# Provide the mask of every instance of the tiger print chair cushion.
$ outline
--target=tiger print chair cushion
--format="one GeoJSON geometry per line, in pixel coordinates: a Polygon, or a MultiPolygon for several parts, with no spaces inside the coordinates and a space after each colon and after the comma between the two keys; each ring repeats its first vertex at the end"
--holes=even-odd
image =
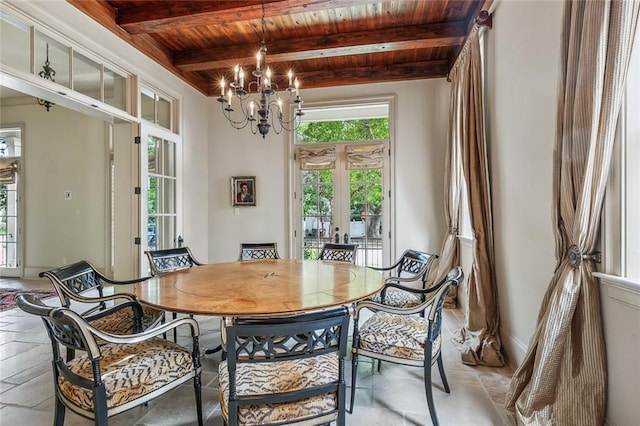
{"type": "Polygon", "coordinates": [[[383,302],[380,292],[371,297],[372,301],[390,306],[408,308],[416,306],[422,303],[420,295],[394,288],[387,288],[383,302]]]}
{"type": "MultiPolygon", "coordinates": [[[[364,350],[395,357],[420,361],[424,359],[424,344],[428,335],[428,320],[417,315],[399,315],[383,312],[377,312],[363,323],[360,329],[359,347],[364,350]]],[[[432,345],[432,354],[438,354],[441,340],[439,335],[432,345]]]]}
{"type": "MultiPolygon", "coordinates": [[[[308,387],[312,384],[316,385],[334,382],[338,376],[339,361],[336,352],[324,355],[300,360],[253,364],[247,363],[238,364],[236,374],[238,395],[252,395],[277,393],[298,390],[308,387]]],[[[337,398],[335,394],[326,394],[293,402],[278,404],[240,406],[238,417],[238,423],[244,425],[254,425],[278,423],[288,419],[289,423],[303,420],[326,412],[337,407],[337,398]]],[[[223,418],[228,422],[229,414],[228,408],[229,394],[229,375],[226,360],[219,364],[219,396],[223,418]]],[[[333,414],[325,422],[329,422],[335,419],[337,415],[333,414]]]]}
{"type": "MultiPolygon", "coordinates": [[[[96,319],[90,322],[92,326],[102,331],[109,333],[122,335],[123,334],[132,334],[134,322],[132,309],[121,309],[108,316],[96,319]]],[[[144,330],[158,323],[164,314],[164,312],[147,306],[142,305],[143,313],[142,324],[144,330]]]]}
{"type": "MultiPolygon", "coordinates": [[[[109,408],[122,405],[146,395],[160,388],[173,381],[181,378],[193,372],[193,359],[191,353],[184,348],[170,341],[158,338],[154,338],[137,344],[106,344],[100,347],[102,355],[100,362],[102,377],[106,387],[107,407],[109,408]]],[[[77,386],[60,376],[58,380],[60,390],[63,396],[79,406],[89,411],[94,411],[92,391],[77,386]]],[[[86,355],[81,355],[67,362],[69,369],[75,373],[89,380],[93,380],[91,362],[86,355]]]]}

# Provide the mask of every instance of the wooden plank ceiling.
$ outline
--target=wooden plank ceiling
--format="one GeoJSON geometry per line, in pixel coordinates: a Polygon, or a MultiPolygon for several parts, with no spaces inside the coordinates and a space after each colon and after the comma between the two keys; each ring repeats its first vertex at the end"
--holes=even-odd
{"type": "MultiPolygon", "coordinates": [[[[468,32],[482,12],[488,10],[492,0],[264,0],[264,38],[267,48],[267,62],[274,73],[273,81],[281,87],[287,87],[287,71],[292,68],[302,88],[309,88],[445,77],[456,58],[468,32]]],[[[234,65],[239,64],[248,72],[255,67],[256,55],[263,37],[262,30],[263,3],[259,0],[192,1],[106,0],[67,0],[73,5],[208,96],[216,96],[220,94],[219,81],[223,76],[230,81],[234,65]]]]}

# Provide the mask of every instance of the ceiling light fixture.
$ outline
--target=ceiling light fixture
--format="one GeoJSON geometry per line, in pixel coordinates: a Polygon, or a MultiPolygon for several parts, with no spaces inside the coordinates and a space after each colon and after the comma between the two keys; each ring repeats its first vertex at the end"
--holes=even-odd
{"type": "MultiPolygon", "coordinates": [[[[50,81],[55,82],[54,77],[56,73],[54,69],[50,67],[49,56],[49,47],[47,42],[46,44],[46,59],[45,64],[43,67],[43,71],[40,71],[39,76],[50,81]]],[[[49,113],[51,107],[56,104],[47,100],[37,98],[38,104],[44,106],[49,113]]]]}
{"type": "Polygon", "coordinates": [[[272,128],[276,134],[280,134],[283,130],[291,131],[297,128],[304,113],[302,109],[303,100],[299,92],[299,80],[294,77],[292,69],[288,73],[288,86],[284,92],[287,97],[286,102],[295,106],[292,119],[287,120],[283,112],[283,101],[278,93],[279,88],[272,80],[272,72],[266,61],[267,49],[265,39],[265,5],[262,1],[262,37],[261,46],[256,56],[256,68],[250,73],[256,79],[251,81],[245,86],[245,72],[239,64],[234,67],[234,78],[228,85],[223,77],[220,82],[221,94],[217,99],[221,104],[221,108],[225,117],[235,129],[242,129],[249,125],[253,134],[259,133],[264,139],[272,128]]]}

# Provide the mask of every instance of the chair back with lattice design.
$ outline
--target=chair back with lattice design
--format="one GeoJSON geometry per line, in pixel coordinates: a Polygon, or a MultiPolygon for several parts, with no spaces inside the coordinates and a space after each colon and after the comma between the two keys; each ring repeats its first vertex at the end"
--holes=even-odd
{"type": "Polygon", "coordinates": [[[423,283],[423,287],[427,280],[432,266],[438,257],[437,255],[410,249],[407,249],[403,254],[398,263],[396,274],[397,277],[413,276],[420,277],[423,283]]]}
{"type": "MultiPolygon", "coordinates": [[[[48,278],[52,283],[61,302],[62,306],[69,307],[71,303],[70,297],[70,293],[77,295],[95,290],[100,298],[104,297],[104,285],[105,277],[89,262],[84,260],[47,271],[41,272],[38,276],[48,278]]],[[[105,308],[104,301],[97,306],[82,313],[83,316],[87,315],[105,308]]]]}
{"type": "Polygon", "coordinates": [[[273,242],[269,242],[267,243],[241,243],[240,253],[238,260],[243,261],[252,260],[275,259],[280,259],[277,248],[277,243],[273,242]]]}
{"type": "Polygon", "coordinates": [[[358,244],[353,244],[325,243],[318,257],[318,260],[355,263],[358,244]]]}
{"type": "Polygon", "coordinates": [[[180,247],[176,248],[150,250],[145,252],[149,261],[152,275],[159,275],[165,273],[202,265],[202,263],[196,260],[188,247],[180,247]]]}

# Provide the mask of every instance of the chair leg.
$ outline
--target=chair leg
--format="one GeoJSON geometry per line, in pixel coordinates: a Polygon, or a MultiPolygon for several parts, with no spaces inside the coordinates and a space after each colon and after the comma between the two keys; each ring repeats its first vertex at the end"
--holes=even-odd
{"type": "MultiPolygon", "coordinates": [[[[346,390],[346,386],[344,382],[339,385],[338,394],[338,416],[336,422],[336,426],[345,426],[346,422],[346,402],[345,398],[346,390]]],[[[328,422],[327,425],[331,425],[328,422]]]]}
{"type": "Polygon", "coordinates": [[[194,386],[196,403],[198,423],[199,426],[203,426],[202,400],[201,389],[201,375],[197,374],[194,378],[194,386]]]}
{"type": "Polygon", "coordinates": [[[424,382],[426,397],[431,418],[432,422],[434,426],[438,426],[439,424],[436,413],[433,398],[432,392],[431,369],[431,363],[429,358],[427,357],[424,364],[424,382]]]}
{"type": "Polygon", "coordinates": [[[94,420],[95,426],[108,426],[107,402],[106,401],[105,387],[104,382],[102,385],[94,389],[94,420]]]}
{"type": "Polygon", "coordinates": [[[351,384],[351,396],[349,414],[353,414],[354,405],[355,399],[356,386],[357,376],[358,360],[358,356],[355,352],[352,355],[352,361],[351,384]]]}
{"type": "Polygon", "coordinates": [[[64,425],[64,421],[66,408],[57,395],[56,395],[55,399],[54,420],[54,426],[62,426],[64,425]]]}
{"type": "MultiPolygon", "coordinates": [[[[178,343],[177,342],[177,328],[174,328],[173,332],[174,336],[174,342],[178,343]]],[[[173,312],[172,315],[173,320],[177,319],[177,313],[173,312]]]]}
{"type": "Polygon", "coordinates": [[[439,354],[437,361],[439,371],[442,382],[446,393],[450,393],[450,388],[446,377],[442,358],[442,354],[439,354]]]}

